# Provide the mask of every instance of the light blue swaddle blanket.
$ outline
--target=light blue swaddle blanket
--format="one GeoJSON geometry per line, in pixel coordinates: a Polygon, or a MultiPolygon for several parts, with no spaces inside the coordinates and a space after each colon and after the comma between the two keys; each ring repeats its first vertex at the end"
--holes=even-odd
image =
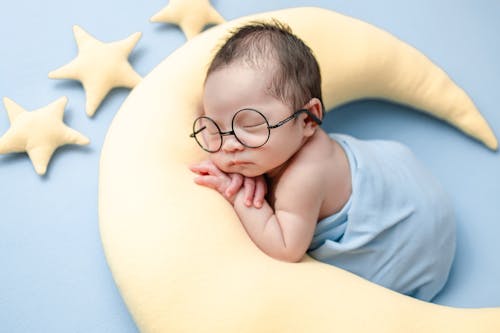
{"type": "Polygon", "coordinates": [[[346,153],[350,164],[352,183],[352,195],[341,211],[318,222],[308,254],[318,260],[342,268],[388,288],[424,300],[431,300],[443,287],[447,279],[455,251],[455,224],[453,212],[449,198],[435,178],[427,171],[406,146],[396,142],[379,140],[369,141],[359,140],[347,135],[331,134],[330,136],[340,144],[346,153]]]}

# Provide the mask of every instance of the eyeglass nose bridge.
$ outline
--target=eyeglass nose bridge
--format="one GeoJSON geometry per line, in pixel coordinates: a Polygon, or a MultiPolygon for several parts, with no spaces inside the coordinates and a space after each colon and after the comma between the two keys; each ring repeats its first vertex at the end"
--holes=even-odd
{"type": "Polygon", "coordinates": [[[236,137],[234,130],[229,130],[231,131],[224,131],[226,132],[220,131],[220,135],[223,137],[225,136],[234,135],[237,139],[237,135],[236,137]]]}
{"type": "Polygon", "coordinates": [[[224,137],[227,136],[233,135],[237,142],[243,146],[244,147],[248,147],[239,139],[234,130],[229,130],[231,131],[219,131],[221,138],[221,144],[219,150],[224,146],[224,137]]]}

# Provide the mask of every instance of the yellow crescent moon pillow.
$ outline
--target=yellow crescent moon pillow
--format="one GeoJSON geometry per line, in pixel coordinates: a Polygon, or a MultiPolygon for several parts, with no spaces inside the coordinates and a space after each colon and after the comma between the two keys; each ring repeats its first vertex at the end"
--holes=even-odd
{"type": "Polygon", "coordinates": [[[204,156],[188,136],[193,119],[200,105],[204,76],[214,48],[230,28],[250,20],[274,18],[287,23],[314,51],[322,69],[324,98],[326,109],[357,98],[380,97],[411,105],[448,121],[493,149],[497,148],[496,138],[467,95],[449,79],[447,75],[418,51],[385,32],[361,21],[319,8],[295,8],[242,18],[211,29],[191,40],[168,57],[133,90],[116,116],[108,132],[101,155],[99,189],[99,211],[100,229],[105,252],[115,280],[141,332],[376,332],[500,332],[500,309],[458,309],[427,303],[390,291],[337,268],[316,261],[307,256],[299,263],[280,262],[265,255],[249,239],[230,205],[215,192],[195,185],[187,165],[204,156]]]}

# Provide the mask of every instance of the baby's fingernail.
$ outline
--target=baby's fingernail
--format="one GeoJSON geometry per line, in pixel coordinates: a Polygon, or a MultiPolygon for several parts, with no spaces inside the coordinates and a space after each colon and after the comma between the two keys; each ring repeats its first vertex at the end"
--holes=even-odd
{"type": "Polygon", "coordinates": [[[259,200],[256,202],[256,207],[259,208],[261,208],[263,204],[263,202],[259,200]]]}
{"type": "Polygon", "coordinates": [[[251,203],[248,199],[245,203],[246,206],[249,207],[251,206],[251,203]]]}

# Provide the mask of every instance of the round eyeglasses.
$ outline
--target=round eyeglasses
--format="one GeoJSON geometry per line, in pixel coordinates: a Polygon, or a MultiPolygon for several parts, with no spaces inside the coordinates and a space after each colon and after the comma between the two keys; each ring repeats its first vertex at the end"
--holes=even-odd
{"type": "Polygon", "coordinates": [[[300,113],[305,113],[318,124],[321,125],[322,121],[306,109],[302,109],[295,112],[292,115],[273,125],[269,125],[267,118],[260,112],[254,109],[247,109],[238,110],[234,115],[231,122],[231,131],[222,132],[215,121],[208,117],[204,116],[198,117],[193,124],[193,131],[189,136],[195,139],[199,146],[204,150],[210,153],[218,152],[221,148],[223,143],[223,136],[234,135],[238,142],[248,148],[258,148],[266,144],[270,136],[270,130],[281,126],[291,120],[296,118],[300,113]]]}

